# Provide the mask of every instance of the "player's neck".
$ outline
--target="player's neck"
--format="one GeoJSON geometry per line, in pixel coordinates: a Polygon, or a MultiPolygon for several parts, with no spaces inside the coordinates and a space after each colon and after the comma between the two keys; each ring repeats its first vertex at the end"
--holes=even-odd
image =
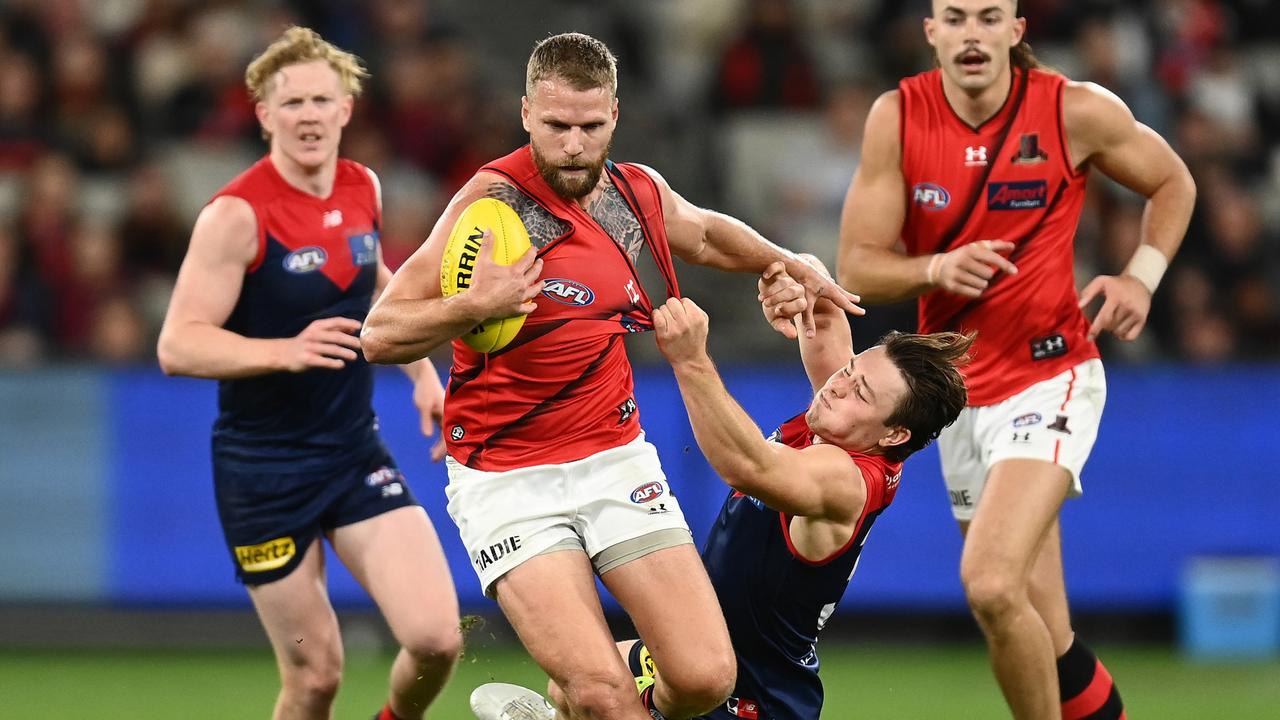
{"type": "Polygon", "coordinates": [[[290,158],[283,151],[273,148],[270,154],[270,160],[277,171],[287,184],[306,194],[324,199],[331,195],[336,175],[337,154],[316,168],[309,168],[301,165],[290,158]]]}
{"type": "Polygon", "coordinates": [[[600,180],[592,191],[586,195],[574,199],[573,202],[577,204],[584,210],[589,210],[593,204],[600,198],[610,184],[607,173],[602,173],[600,180]]]}
{"type": "Polygon", "coordinates": [[[1005,103],[1012,88],[1012,66],[1006,66],[1000,77],[990,85],[980,90],[974,91],[967,90],[952,81],[943,73],[942,82],[944,95],[948,103],[959,118],[972,127],[977,127],[993,117],[1005,103]]]}

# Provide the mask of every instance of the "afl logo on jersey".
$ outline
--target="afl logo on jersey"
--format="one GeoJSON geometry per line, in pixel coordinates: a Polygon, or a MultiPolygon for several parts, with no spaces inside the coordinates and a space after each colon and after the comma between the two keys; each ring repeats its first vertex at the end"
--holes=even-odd
{"type": "Polygon", "coordinates": [[[588,306],[594,301],[594,292],[588,287],[578,282],[567,279],[553,278],[546,280],[542,294],[557,302],[572,306],[588,306]]]}
{"type": "Polygon", "coordinates": [[[295,250],[284,257],[283,262],[284,269],[290,273],[299,274],[312,272],[322,267],[327,262],[327,253],[323,248],[316,246],[309,246],[295,250]]]}
{"type": "Polygon", "coordinates": [[[945,208],[949,204],[950,198],[948,191],[941,186],[934,183],[925,182],[917,184],[913,187],[913,199],[915,203],[930,211],[937,211],[945,208]]]}
{"type": "Polygon", "coordinates": [[[652,481],[634,489],[631,493],[631,502],[638,504],[642,504],[658,498],[664,494],[664,488],[661,482],[656,481],[652,481]]]}

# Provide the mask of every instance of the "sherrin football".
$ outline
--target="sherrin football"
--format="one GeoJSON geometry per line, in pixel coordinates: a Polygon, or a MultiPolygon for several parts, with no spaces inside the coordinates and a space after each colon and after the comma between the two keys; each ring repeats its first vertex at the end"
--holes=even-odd
{"type": "MultiPolygon", "coordinates": [[[[480,251],[490,252],[488,245],[492,243],[495,262],[501,265],[511,265],[532,246],[525,226],[514,210],[507,204],[492,198],[481,198],[466,207],[452,229],[445,247],[441,265],[441,287],[443,296],[448,297],[468,290],[480,251]],[[482,236],[486,229],[492,233],[487,240],[482,236]]],[[[519,314],[511,317],[487,319],[463,335],[461,339],[472,348],[483,353],[495,352],[509,344],[523,325],[525,315],[519,314]]]]}

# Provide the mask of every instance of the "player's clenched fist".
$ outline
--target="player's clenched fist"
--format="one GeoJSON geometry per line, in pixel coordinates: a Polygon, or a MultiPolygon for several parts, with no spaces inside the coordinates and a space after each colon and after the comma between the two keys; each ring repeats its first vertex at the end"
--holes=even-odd
{"type": "Polygon", "coordinates": [[[706,344],[709,322],[707,314],[689,298],[670,298],[661,306],[655,309],[654,316],[655,333],[659,349],[671,364],[706,358],[706,344]]]}

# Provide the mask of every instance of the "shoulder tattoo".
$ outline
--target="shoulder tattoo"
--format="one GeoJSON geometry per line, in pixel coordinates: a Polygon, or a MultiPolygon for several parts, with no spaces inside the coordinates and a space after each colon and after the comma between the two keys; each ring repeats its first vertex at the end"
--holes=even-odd
{"type": "Polygon", "coordinates": [[[554,216],[530,197],[511,184],[503,182],[494,182],[486,189],[485,197],[497,199],[507,204],[513,208],[524,224],[534,247],[541,249],[570,230],[569,224],[554,216]]]}

